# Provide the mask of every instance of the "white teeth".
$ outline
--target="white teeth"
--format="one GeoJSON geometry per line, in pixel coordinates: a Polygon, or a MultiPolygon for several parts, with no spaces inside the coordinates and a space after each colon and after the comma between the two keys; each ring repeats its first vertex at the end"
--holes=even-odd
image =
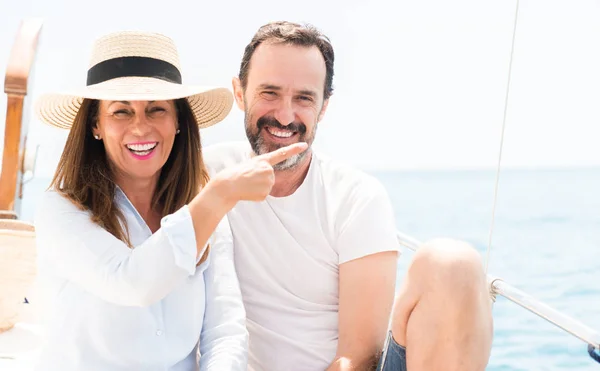
{"type": "Polygon", "coordinates": [[[149,151],[155,148],[158,143],[156,142],[152,143],[142,144],[128,144],[126,145],[128,149],[136,151],[149,151]]]}
{"type": "Polygon", "coordinates": [[[267,130],[273,135],[278,137],[285,138],[291,137],[294,133],[290,131],[284,131],[268,127],[267,130]]]}

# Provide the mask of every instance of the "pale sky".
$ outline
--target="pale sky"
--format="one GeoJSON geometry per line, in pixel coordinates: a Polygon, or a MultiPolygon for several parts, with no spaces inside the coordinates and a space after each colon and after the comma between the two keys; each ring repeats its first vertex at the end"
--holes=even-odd
{"type": "MultiPolygon", "coordinates": [[[[131,29],[161,32],[174,39],[180,51],[184,81],[193,84],[231,87],[231,79],[237,72],[244,47],[259,26],[271,20],[288,20],[313,23],[331,38],[336,54],[334,85],[336,89],[325,118],[319,127],[315,147],[364,169],[427,169],[494,168],[497,162],[516,0],[325,1],[307,0],[301,2],[265,1],[214,2],[173,0],[167,1],[138,1],[108,0],[91,2],[68,0],[0,0],[0,72],[4,74],[6,63],[20,20],[25,17],[43,17],[45,21],[29,100],[42,93],[84,85],[92,41],[107,32],[131,29]]],[[[568,166],[600,166],[600,27],[600,0],[521,0],[513,64],[513,74],[506,127],[503,167],[568,166]]],[[[40,144],[36,176],[51,175],[64,143],[65,131],[46,127],[31,116],[28,148],[40,144]]],[[[235,107],[223,123],[201,132],[204,145],[230,140],[245,140],[242,113],[235,107]]],[[[0,98],[0,138],[3,144],[6,97],[0,98]]]]}

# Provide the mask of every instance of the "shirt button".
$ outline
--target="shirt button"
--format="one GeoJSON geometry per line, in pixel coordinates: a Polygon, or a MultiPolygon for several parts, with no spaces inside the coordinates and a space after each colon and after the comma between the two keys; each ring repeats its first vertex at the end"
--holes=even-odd
{"type": "Polygon", "coordinates": [[[157,336],[161,336],[162,335],[162,331],[161,330],[157,330],[156,333],[157,336]]]}

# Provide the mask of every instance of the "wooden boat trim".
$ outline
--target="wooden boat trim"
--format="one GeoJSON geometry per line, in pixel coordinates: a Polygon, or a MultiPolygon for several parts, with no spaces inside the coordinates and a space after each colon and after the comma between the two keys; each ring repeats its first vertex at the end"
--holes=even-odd
{"type": "Polygon", "coordinates": [[[13,211],[17,187],[20,183],[19,176],[23,169],[23,160],[26,146],[26,123],[23,119],[24,113],[25,98],[28,92],[29,79],[34,60],[42,24],[41,19],[27,19],[22,22],[11,51],[6,71],[4,90],[7,95],[7,107],[3,153],[0,179],[0,210],[7,211],[13,211]]]}

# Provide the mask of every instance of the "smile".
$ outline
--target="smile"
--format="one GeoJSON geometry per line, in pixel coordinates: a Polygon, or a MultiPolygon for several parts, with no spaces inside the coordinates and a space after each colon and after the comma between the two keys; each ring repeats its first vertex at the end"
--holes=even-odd
{"type": "Polygon", "coordinates": [[[158,142],[147,142],[145,143],[140,143],[126,144],[127,149],[138,159],[145,159],[149,158],[158,144],[158,142]]]}
{"type": "Polygon", "coordinates": [[[266,129],[267,132],[272,135],[279,138],[288,138],[297,133],[295,132],[286,130],[282,130],[267,126],[266,129]]]}

